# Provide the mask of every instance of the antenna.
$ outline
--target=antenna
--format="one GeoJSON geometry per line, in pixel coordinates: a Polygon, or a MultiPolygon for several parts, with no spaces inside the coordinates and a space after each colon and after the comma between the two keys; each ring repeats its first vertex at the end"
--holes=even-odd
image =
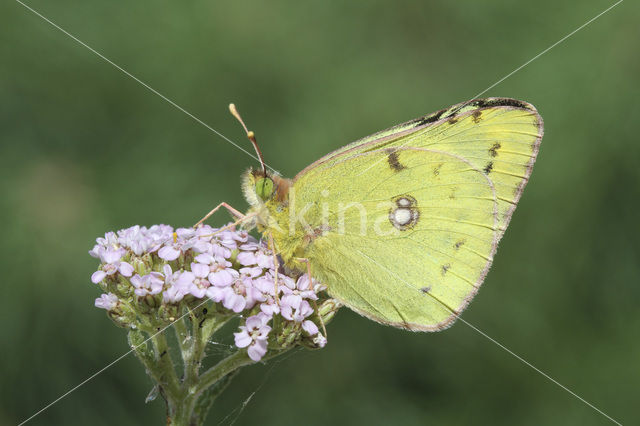
{"type": "Polygon", "coordinates": [[[228,105],[231,113],[240,123],[244,129],[248,138],[252,144],[259,158],[263,171],[265,178],[267,175],[267,170],[266,165],[264,161],[263,156],[259,148],[253,131],[249,131],[246,126],[239,113],[235,105],[232,103],[228,105]]]}

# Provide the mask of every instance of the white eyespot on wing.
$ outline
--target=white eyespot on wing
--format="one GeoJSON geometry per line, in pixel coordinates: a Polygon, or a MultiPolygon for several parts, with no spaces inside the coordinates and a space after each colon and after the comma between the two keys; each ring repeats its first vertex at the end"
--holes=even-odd
{"type": "Polygon", "coordinates": [[[389,212],[389,220],[392,225],[397,229],[403,231],[413,228],[418,221],[419,217],[419,212],[417,209],[409,207],[394,207],[389,212]]]}
{"type": "Polygon", "coordinates": [[[389,222],[397,229],[404,231],[413,228],[419,220],[420,212],[418,208],[416,199],[412,196],[405,193],[404,195],[395,197],[392,200],[396,205],[389,210],[389,222]]]}
{"type": "Polygon", "coordinates": [[[407,198],[401,197],[396,200],[396,204],[400,207],[409,207],[412,205],[412,201],[407,198]]]}
{"type": "Polygon", "coordinates": [[[393,219],[395,223],[401,226],[405,226],[409,224],[411,220],[411,210],[407,208],[398,208],[394,210],[393,215],[393,219]]]}

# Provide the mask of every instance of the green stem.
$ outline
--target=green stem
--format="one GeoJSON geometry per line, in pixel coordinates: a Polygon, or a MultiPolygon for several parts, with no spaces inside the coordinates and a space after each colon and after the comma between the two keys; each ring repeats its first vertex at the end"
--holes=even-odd
{"type": "Polygon", "coordinates": [[[167,357],[171,361],[166,346],[166,340],[163,347],[161,338],[159,342],[152,339],[153,349],[151,349],[147,339],[141,331],[129,331],[129,343],[134,348],[134,352],[136,356],[144,365],[148,373],[160,388],[167,401],[174,399],[180,394],[180,389],[172,365],[167,363],[163,358],[167,357]],[[171,367],[167,369],[168,364],[171,367]],[[164,351],[165,355],[161,356],[164,351]]]}
{"type": "Polygon", "coordinates": [[[197,400],[195,405],[193,417],[204,420],[206,417],[216,399],[229,385],[234,377],[241,371],[237,368],[236,370],[226,375],[215,384],[203,392],[201,396],[197,400]]]}
{"type": "MultiPolygon", "coordinates": [[[[241,367],[255,363],[248,356],[246,350],[238,350],[220,361],[205,372],[200,374],[201,363],[206,351],[206,346],[211,336],[228,322],[231,316],[213,316],[201,321],[193,314],[191,320],[192,329],[188,330],[186,322],[179,319],[174,325],[184,365],[183,381],[178,379],[164,332],[155,334],[154,328],[148,327],[143,331],[151,336],[150,340],[153,346],[153,351],[149,344],[140,345],[136,352],[151,376],[156,382],[167,403],[168,416],[167,421],[169,426],[201,426],[215,399],[224,391],[241,367]]],[[[132,343],[143,340],[143,334],[139,331],[130,333],[132,343]]],[[[273,351],[261,360],[263,361],[276,357],[289,349],[273,351]]]]}
{"type": "Polygon", "coordinates": [[[249,358],[245,350],[239,350],[216,364],[203,374],[200,377],[198,385],[197,395],[199,395],[208,388],[216,383],[225,376],[230,373],[243,366],[253,363],[255,362],[249,358]]]}
{"type": "Polygon", "coordinates": [[[190,319],[192,324],[191,331],[187,331],[185,322],[176,322],[176,333],[179,339],[183,336],[188,337],[180,342],[180,347],[184,364],[184,377],[180,387],[180,397],[170,403],[169,416],[170,426],[191,426],[201,424],[216,397],[221,393],[231,380],[235,369],[225,370],[222,381],[209,392],[203,395],[204,388],[200,388],[200,371],[201,363],[205,353],[206,345],[210,336],[218,330],[229,320],[232,316],[215,316],[202,321],[192,314],[190,319]]]}
{"type": "Polygon", "coordinates": [[[232,317],[230,316],[216,316],[197,323],[194,321],[192,334],[197,337],[195,340],[196,345],[194,349],[194,358],[200,362],[204,356],[205,349],[210,337],[226,324],[232,317]]]}
{"type": "MultiPolygon", "coordinates": [[[[170,426],[192,426],[202,424],[206,415],[214,401],[229,384],[238,372],[240,367],[256,363],[248,357],[246,350],[238,350],[212,367],[200,376],[198,381],[190,388],[185,392],[189,395],[182,402],[180,409],[182,411],[171,418],[170,426]]],[[[279,351],[275,351],[268,356],[263,358],[262,361],[268,360],[280,355],[291,348],[279,351]]]]}
{"type": "Polygon", "coordinates": [[[152,334],[151,341],[153,344],[155,351],[155,368],[161,372],[160,380],[157,381],[161,388],[165,390],[170,398],[174,398],[181,393],[180,390],[180,386],[176,374],[172,357],[171,356],[165,335],[165,331],[159,332],[161,333],[152,334]]]}
{"type": "Polygon", "coordinates": [[[189,335],[183,318],[178,319],[180,320],[175,321],[173,325],[175,329],[176,336],[181,352],[184,352],[187,346],[189,339],[189,335]]]}
{"type": "Polygon", "coordinates": [[[188,357],[189,351],[193,337],[188,331],[185,323],[183,318],[181,318],[174,322],[174,329],[176,337],[179,347],[182,359],[183,369],[183,378],[187,376],[188,357]]]}

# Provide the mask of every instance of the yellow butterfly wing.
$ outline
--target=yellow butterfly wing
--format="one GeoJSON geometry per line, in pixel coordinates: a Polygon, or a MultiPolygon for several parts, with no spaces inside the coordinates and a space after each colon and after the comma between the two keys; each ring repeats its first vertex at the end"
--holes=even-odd
{"type": "Polygon", "coordinates": [[[498,231],[497,204],[493,185],[483,172],[462,158],[443,152],[419,148],[399,148],[392,153],[395,168],[388,164],[389,151],[378,150],[350,157],[332,165],[331,173],[341,177],[344,184],[327,185],[327,176],[317,176],[312,172],[294,184],[296,206],[305,205],[320,193],[327,197],[320,202],[324,208],[309,211],[306,220],[318,234],[309,244],[304,253],[311,263],[312,273],[327,284],[329,293],[352,309],[378,322],[414,330],[436,330],[445,327],[466,305],[475,294],[488,270],[497,245],[498,231]]]}
{"type": "Polygon", "coordinates": [[[467,305],[476,293],[490,267],[496,248],[531,172],[543,131],[542,120],[533,106],[524,102],[503,98],[489,98],[458,105],[403,124],[355,142],[325,156],[298,174],[293,182],[288,206],[278,214],[280,225],[291,225],[291,207],[306,205],[303,232],[279,234],[275,244],[310,260],[313,274],[327,284],[330,294],[355,311],[379,322],[413,330],[436,331],[448,326],[467,305]]]}
{"type": "Polygon", "coordinates": [[[488,175],[495,187],[498,201],[499,227],[504,232],[531,173],[543,134],[543,122],[535,107],[528,103],[510,98],[486,98],[463,103],[382,131],[348,145],[331,153],[317,161],[298,174],[296,180],[312,169],[329,168],[336,162],[360,153],[383,148],[416,147],[439,150],[460,156],[488,175]]]}

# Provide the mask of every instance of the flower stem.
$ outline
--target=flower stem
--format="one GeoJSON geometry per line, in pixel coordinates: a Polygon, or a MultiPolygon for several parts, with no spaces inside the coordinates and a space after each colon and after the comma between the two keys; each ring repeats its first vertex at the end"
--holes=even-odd
{"type": "Polygon", "coordinates": [[[169,352],[169,349],[164,331],[156,334],[151,338],[155,351],[155,358],[154,360],[155,366],[161,373],[157,384],[169,395],[174,396],[178,394],[180,386],[175,372],[173,360],[169,352]]]}
{"type": "Polygon", "coordinates": [[[238,350],[212,367],[210,369],[200,376],[197,393],[199,395],[208,388],[216,383],[228,374],[243,366],[254,363],[248,356],[245,350],[238,350]]]}
{"type": "Polygon", "coordinates": [[[137,357],[143,364],[151,377],[159,387],[161,392],[166,399],[174,399],[180,394],[180,388],[177,378],[173,369],[173,363],[169,354],[166,340],[161,333],[151,339],[153,350],[151,350],[145,338],[144,334],[139,331],[129,331],[129,343],[134,348],[134,352],[137,357]]]}
{"type": "Polygon", "coordinates": [[[182,353],[184,353],[190,336],[189,335],[183,317],[173,323],[174,328],[179,347],[182,353]]]}
{"type": "Polygon", "coordinates": [[[222,378],[216,383],[203,392],[198,399],[194,408],[194,417],[204,420],[216,399],[229,385],[234,377],[239,373],[240,369],[236,369],[222,378]]]}
{"type": "Polygon", "coordinates": [[[176,333],[178,337],[184,366],[184,374],[178,394],[167,399],[168,411],[168,424],[174,426],[192,426],[201,424],[215,399],[229,384],[240,366],[252,362],[244,353],[245,362],[239,363],[221,362],[211,369],[218,371],[217,377],[206,386],[201,386],[200,373],[201,362],[205,354],[206,344],[211,336],[225,324],[231,317],[230,315],[216,316],[202,320],[192,313],[190,317],[191,323],[191,330],[187,329],[185,322],[176,322],[176,333]]]}

